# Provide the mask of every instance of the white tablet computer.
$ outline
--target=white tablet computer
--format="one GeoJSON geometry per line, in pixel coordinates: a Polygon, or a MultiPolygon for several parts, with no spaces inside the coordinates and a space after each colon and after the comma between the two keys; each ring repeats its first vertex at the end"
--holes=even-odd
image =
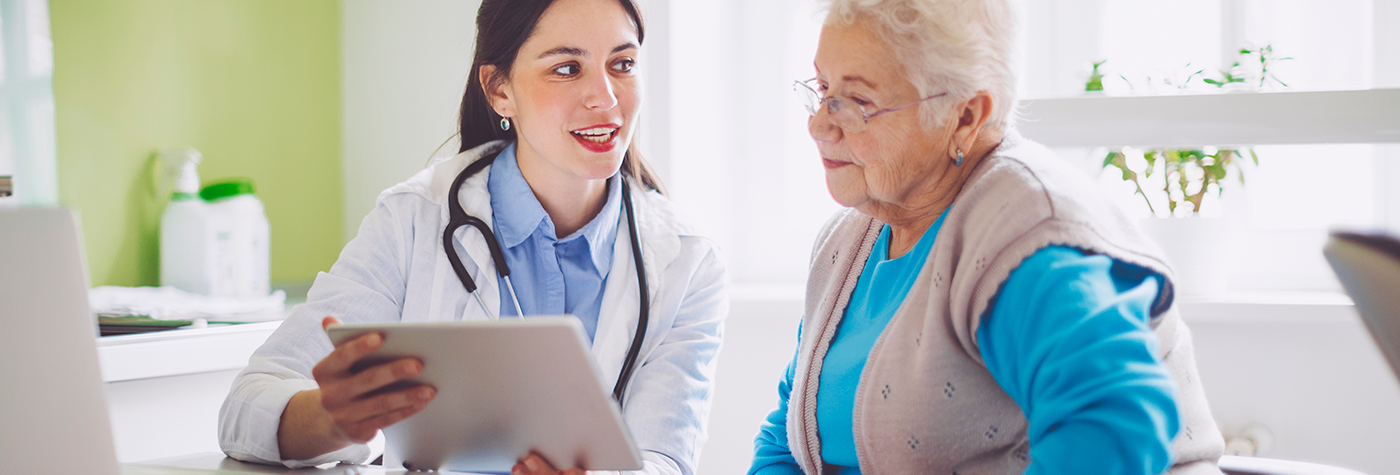
{"type": "Polygon", "coordinates": [[[642,468],[641,456],[609,391],[600,384],[600,371],[587,349],[588,344],[580,323],[571,316],[478,322],[412,323],[329,326],[327,332],[335,345],[371,331],[384,335],[383,348],[357,363],[357,368],[409,356],[423,360],[423,373],[411,382],[431,385],[437,389],[436,398],[422,411],[384,430],[388,444],[410,470],[448,470],[507,473],[513,465],[534,451],[559,469],[577,467],[593,470],[636,470],[642,468]]]}

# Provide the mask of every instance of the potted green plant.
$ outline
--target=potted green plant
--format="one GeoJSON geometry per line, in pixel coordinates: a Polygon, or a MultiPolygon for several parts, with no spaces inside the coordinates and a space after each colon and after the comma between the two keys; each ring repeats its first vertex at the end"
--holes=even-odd
{"type": "MultiPolygon", "coordinates": [[[[1119,173],[1124,181],[1132,183],[1154,217],[1142,221],[1141,226],[1161,247],[1173,264],[1178,292],[1187,295],[1211,295],[1223,291],[1227,279],[1225,262],[1229,260],[1230,223],[1221,217],[1202,217],[1202,208],[1210,195],[1223,195],[1227,176],[1233,171],[1242,187],[1244,180],[1243,163],[1258,165],[1258,157],[1251,148],[1196,149],[1160,148],[1137,150],[1125,149],[1108,152],[1101,163],[1104,169],[1112,168],[1119,173]]],[[[1225,90],[1258,90],[1274,85],[1288,87],[1274,74],[1276,63],[1293,59],[1279,56],[1269,43],[1259,47],[1239,49],[1241,60],[1221,72],[1219,79],[1204,77],[1204,71],[1188,65],[1172,78],[1159,78],[1161,92],[1177,92],[1188,88],[1197,77],[1202,83],[1225,90]]],[[[1102,75],[1099,68],[1105,61],[1096,62],[1086,89],[1102,86],[1102,75]]],[[[1148,75],[1145,85],[1150,88],[1158,84],[1148,75]]],[[[1120,74],[1131,89],[1133,83],[1120,74]]]]}
{"type": "Polygon", "coordinates": [[[1229,261],[1230,223],[1222,217],[1202,217],[1202,208],[1211,194],[1222,195],[1228,182],[1227,177],[1233,172],[1242,187],[1244,180],[1243,162],[1258,164],[1257,154],[1250,148],[1196,149],[1156,148],[1137,150],[1126,148],[1108,152],[1103,161],[1104,170],[1111,168],[1120,173],[1123,180],[1134,185],[1136,194],[1142,197],[1152,217],[1142,220],[1140,226],[1163,250],[1172,262],[1177,293],[1189,296],[1211,296],[1224,291],[1228,277],[1224,263],[1229,261]]]}
{"type": "Polygon", "coordinates": [[[1152,214],[1162,217],[1179,216],[1193,216],[1199,213],[1206,194],[1212,191],[1223,195],[1223,181],[1232,169],[1236,171],[1240,185],[1244,184],[1244,174],[1237,161],[1246,154],[1254,164],[1258,164],[1257,154],[1250,148],[1218,149],[1211,153],[1204,149],[1151,148],[1142,151],[1142,162],[1137,169],[1129,165],[1127,149],[1111,151],[1105,156],[1102,167],[1112,167],[1120,171],[1124,181],[1132,182],[1136,188],[1136,194],[1142,196],[1152,214]],[[1145,191],[1144,182],[1149,188],[1157,187],[1158,183],[1148,181],[1155,176],[1160,183],[1163,197],[1156,206],[1145,191]],[[1183,214],[1177,212],[1179,207],[1187,204],[1191,206],[1189,211],[1183,214]],[[1165,209],[1165,214],[1159,213],[1157,209],[1165,209]]]}
{"type": "Polygon", "coordinates": [[[1240,61],[1235,61],[1230,68],[1220,71],[1220,79],[1204,78],[1203,82],[1226,90],[1236,90],[1261,89],[1271,85],[1270,81],[1281,87],[1289,87],[1270,70],[1280,62],[1294,59],[1290,57],[1278,57],[1270,44],[1254,48],[1241,48],[1238,53],[1251,64],[1257,63],[1257,71],[1252,67],[1243,66],[1240,61]]]}
{"type": "MultiPolygon", "coordinates": [[[[1124,73],[1116,74],[1130,91],[1147,91],[1160,94],[1172,94],[1190,90],[1196,78],[1201,78],[1199,82],[1226,91],[1249,91],[1274,87],[1289,87],[1275,74],[1277,63],[1294,59],[1290,57],[1279,57],[1270,43],[1257,47],[1244,47],[1237,51],[1241,57],[1228,68],[1218,71],[1219,78],[1205,77],[1205,69],[1193,68],[1192,64],[1187,64],[1173,74],[1145,75],[1134,75],[1136,81],[1124,73]]],[[[1104,66],[1108,59],[1092,62],[1084,88],[1086,92],[1105,92],[1104,79],[1108,73],[1104,66]]]]}
{"type": "Polygon", "coordinates": [[[1085,88],[1085,92],[1103,92],[1103,80],[1104,76],[1100,69],[1108,60],[1102,60],[1093,63],[1089,79],[1086,83],[1085,88]]]}

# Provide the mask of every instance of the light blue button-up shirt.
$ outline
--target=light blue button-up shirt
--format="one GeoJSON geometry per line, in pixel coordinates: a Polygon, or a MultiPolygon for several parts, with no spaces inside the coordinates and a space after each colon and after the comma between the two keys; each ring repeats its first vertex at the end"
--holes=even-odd
{"type": "MultiPolygon", "coordinates": [[[[595,335],[607,276],[612,265],[614,244],[617,236],[621,204],[620,180],[616,175],[609,179],[606,203],[597,216],[582,228],[563,238],[558,238],[554,224],[523,177],[516,159],[516,144],[512,144],[500,153],[491,166],[487,183],[493,215],[492,229],[501,246],[524,315],[572,314],[579,318],[591,342],[595,335]]],[[[501,278],[501,315],[517,315],[510,296],[501,278]]]]}

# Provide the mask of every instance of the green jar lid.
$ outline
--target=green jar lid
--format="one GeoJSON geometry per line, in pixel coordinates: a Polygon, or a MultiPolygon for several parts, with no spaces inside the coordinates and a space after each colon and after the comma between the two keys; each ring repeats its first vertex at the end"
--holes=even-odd
{"type": "Polygon", "coordinates": [[[202,188],[199,194],[202,199],[210,202],[243,194],[254,194],[254,186],[252,180],[248,178],[236,178],[208,185],[202,188]]]}

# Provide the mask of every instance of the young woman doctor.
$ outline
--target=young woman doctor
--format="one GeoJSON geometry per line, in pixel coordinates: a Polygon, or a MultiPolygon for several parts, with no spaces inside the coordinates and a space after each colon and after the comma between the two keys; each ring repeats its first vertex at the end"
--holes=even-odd
{"type": "MultiPolygon", "coordinates": [[[[222,450],[235,459],[300,467],[339,461],[363,464],[371,453],[366,444],[381,429],[422,410],[435,396],[433,388],[424,386],[383,393],[374,390],[422,372],[422,362],[404,358],[351,375],[350,364],[379,348],[382,338],[373,333],[332,348],[322,328],[334,322],[490,320],[504,316],[571,313],[580,317],[609,388],[617,385],[625,421],[643,453],[645,473],[693,474],[706,433],[714,366],[727,309],[726,276],[715,246],[676,220],[653,175],[632,146],[642,94],[636,69],[644,27],[633,0],[484,0],[478,13],[475,59],[462,106],[460,124],[461,152],[386,190],[331,270],[318,276],[306,300],[251,358],[248,368],[237,377],[221,412],[219,433],[222,450]],[[644,335],[634,349],[640,322],[644,335]]],[[[514,473],[553,473],[555,469],[533,454],[516,465],[514,473]]]]}

